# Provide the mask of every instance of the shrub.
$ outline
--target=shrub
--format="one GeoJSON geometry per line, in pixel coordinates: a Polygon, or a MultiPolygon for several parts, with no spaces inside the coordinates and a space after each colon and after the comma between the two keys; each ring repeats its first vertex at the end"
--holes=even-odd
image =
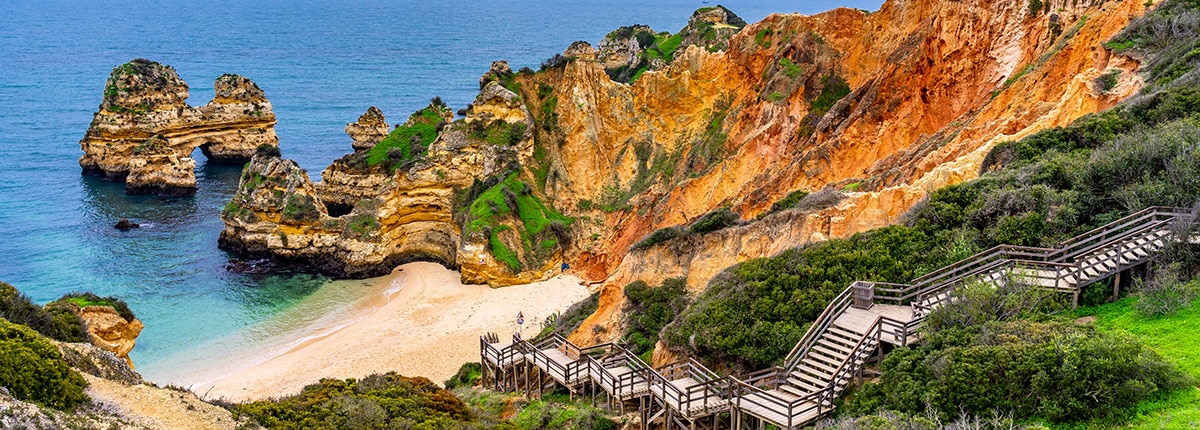
{"type": "Polygon", "coordinates": [[[657,230],[653,232],[645,238],[635,244],[630,248],[633,250],[645,250],[657,244],[662,243],[680,236],[682,229],[679,227],[668,227],[657,230]]]}
{"type": "Polygon", "coordinates": [[[87,382],[67,365],[57,347],[28,327],[0,320],[0,386],[7,388],[11,395],[17,399],[32,402],[55,409],[68,411],[88,400],[83,390],[87,382]]]}
{"type": "Polygon", "coordinates": [[[553,324],[543,327],[543,331],[536,336],[537,340],[553,333],[557,333],[566,335],[578,329],[584,320],[592,314],[598,309],[599,299],[599,293],[593,293],[588,297],[572,305],[565,311],[561,314],[555,317],[553,324]]]}
{"type": "Polygon", "coordinates": [[[1135,306],[1138,312],[1147,316],[1168,315],[1189,307],[1200,295],[1200,279],[1193,279],[1185,283],[1180,262],[1174,262],[1161,267],[1156,267],[1150,279],[1135,279],[1136,284],[1140,297],[1135,306]]]}
{"type": "Polygon", "coordinates": [[[883,361],[879,383],[866,385],[846,402],[851,412],[871,412],[881,407],[907,413],[934,413],[944,418],[966,413],[1010,412],[1022,417],[1041,417],[1055,422],[1074,421],[1120,416],[1139,401],[1188,385],[1190,379],[1129,335],[1096,332],[1093,327],[1064,323],[1042,323],[1027,321],[1010,321],[948,329],[930,333],[925,346],[897,349],[883,361]]]}
{"type": "Polygon", "coordinates": [[[255,155],[264,157],[269,158],[281,158],[281,152],[280,148],[276,145],[264,144],[260,144],[256,149],[255,155]]]}
{"type": "Polygon", "coordinates": [[[704,214],[691,224],[689,228],[690,232],[697,234],[703,234],[736,225],[739,217],[727,207],[723,207],[704,214]]]}
{"type": "Polygon", "coordinates": [[[467,362],[462,365],[455,375],[445,382],[444,386],[448,390],[452,390],[459,387],[471,387],[478,384],[482,375],[482,368],[480,362],[467,362]]]}
{"type": "Polygon", "coordinates": [[[297,395],[236,405],[231,408],[234,413],[247,415],[268,428],[292,429],[311,428],[411,428],[441,428],[470,426],[473,420],[464,404],[452,394],[424,378],[409,378],[391,372],[384,374],[375,374],[359,379],[323,379],[318,383],[307,386],[297,395]]]}
{"type": "Polygon", "coordinates": [[[670,278],[663,281],[660,287],[652,287],[642,281],[636,281],[624,287],[624,294],[628,301],[628,306],[624,313],[626,320],[627,331],[621,342],[629,344],[631,351],[637,355],[653,351],[661,329],[683,311],[689,303],[685,278],[670,278]]]}
{"type": "Polygon", "coordinates": [[[122,318],[132,322],[136,317],[126,302],[115,297],[102,297],[90,292],[73,292],[65,295],[54,303],[67,302],[79,307],[96,306],[103,306],[110,307],[116,310],[122,318]]]}
{"type": "Polygon", "coordinates": [[[46,337],[65,342],[84,342],[87,338],[87,332],[79,315],[72,309],[58,302],[50,303],[45,309],[33,303],[31,299],[9,284],[0,282],[0,317],[13,323],[29,327],[46,337]]]}
{"type": "Polygon", "coordinates": [[[312,197],[300,194],[292,194],[287,197],[285,205],[282,210],[281,216],[283,220],[297,222],[313,222],[319,220],[321,214],[312,197]]]}
{"type": "Polygon", "coordinates": [[[810,194],[805,190],[796,190],[791,192],[782,199],[772,204],[771,208],[768,210],[767,214],[775,213],[784,210],[797,206],[800,201],[810,194]]]}

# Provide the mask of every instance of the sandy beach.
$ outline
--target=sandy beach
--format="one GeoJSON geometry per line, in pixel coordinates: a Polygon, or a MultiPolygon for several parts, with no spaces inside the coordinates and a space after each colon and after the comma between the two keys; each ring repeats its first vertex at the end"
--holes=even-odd
{"type": "Polygon", "coordinates": [[[517,331],[516,316],[521,311],[525,317],[523,333],[528,337],[537,333],[544,318],[586,297],[588,292],[574,276],[562,276],[538,283],[493,289],[485,285],[462,285],[458,274],[437,264],[417,262],[399,266],[391,275],[375,279],[388,294],[357,310],[348,323],[330,331],[323,327],[313,327],[306,330],[317,335],[280,354],[249,367],[232,363],[222,367],[241,370],[215,379],[191,383],[192,390],[208,399],[222,398],[239,401],[295,394],[304,386],[323,378],[361,377],[372,373],[394,371],[407,376],[424,376],[440,384],[454,374],[464,362],[479,360],[478,337],[485,332],[496,332],[504,338],[517,331]]]}

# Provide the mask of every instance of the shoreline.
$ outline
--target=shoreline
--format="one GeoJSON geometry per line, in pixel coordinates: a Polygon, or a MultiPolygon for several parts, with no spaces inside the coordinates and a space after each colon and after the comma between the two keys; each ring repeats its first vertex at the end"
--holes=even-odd
{"type": "Polygon", "coordinates": [[[337,324],[312,324],[297,331],[298,338],[281,352],[264,351],[213,364],[208,372],[193,374],[183,385],[205,398],[245,401],[290,395],[322,378],[356,378],[375,373],[394,371],[405,376],[423,376],[439,384],[455,374],[463,363],[478,360],[478,336],[490,331],[504,336],[517,330],[515,319],[517,312],[523,312],[527,321],[522,334],[529,335],[546,316],[565,309],[589,294],[574,276],[560,276],[541,282],[493,289],[485,285],[463,285],[458,273],[433,263],[417,262],[399,266],[389,275],[371,280],[370,296],[353,300],[352,310],[337,324]]]}

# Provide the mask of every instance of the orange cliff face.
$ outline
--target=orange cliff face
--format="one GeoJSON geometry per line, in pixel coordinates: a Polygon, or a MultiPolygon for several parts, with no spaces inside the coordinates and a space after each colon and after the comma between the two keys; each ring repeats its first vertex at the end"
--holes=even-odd
{"type": "Polygon", "coordinates": [[[1111,53],[1102,44],[1147,10],[1139,0],[1096,2],[1051,1],[1034,15],[1025,2],[888,1],[875,13],[841,9],[813,16],[773,15],[731,37],[728,51],[711,53],[697,46],[681,50],[667,69],[647,72],[632,85],[611,82],[599,64],[579,59],[545,78],[552,85],[560,137],[543,147],[550,155],[545,191],[555,205],[592,222],[580,223],[582,239],[568,256],[578,274],[593,281],[601,293],[600,307],[571,338],[583,345],[619,338],[624,285],[639,279],[657,286],[665,277],[686,277],[691,291],[700,292],[714,274],[733,264],[818,240],[840,237],[893,223],[931,190],[977,177],[983,156],[995,145],[1105,109],[1140,90],[1137,61],[1111,53]],[[718,207],[730,206],[745,219],[753,219],[794,189],[816,190],[829,186],[846,192],[840,202],[809,212],[786,211],[719,233],[683,238],[631,253],[630,246],[659,228],[685,224],[718,207]],[[1118,84],[1105,92],[1094,83],[1097,77],[1114,69],[1121,69],[1118,84]]]}

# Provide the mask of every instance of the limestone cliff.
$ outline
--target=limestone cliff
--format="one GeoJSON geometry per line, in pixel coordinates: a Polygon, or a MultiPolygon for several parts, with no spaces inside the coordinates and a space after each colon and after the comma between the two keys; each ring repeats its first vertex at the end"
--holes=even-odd
{"type": "Polygon", "coordinates": [[[195,192],[194,160],[190,156],[199,147],[209,162],[239,164],[247,161],[259,145],[279,145],[274,131],[275,117],[263,91],[249,79],[235,75],[224,75],[215,80],[215,99],[198,108],[187,106],[188,86],[171,67],[143,59],[136,59],[113,69],[107,81],[102,101],[80,145],[84,153],[79,162],[84,172],[126,182],[126,191],[131,194],[150,193],[169,195],[187,195],[195,192]]]}
{"type": "Polygon", "coordinates": [[[600,64],[580,60],[530,78],[553,88],[558,144],[543,148],[551,154],[545,191],[556,207],[603,222],[579,225],[587,239],[566,256],[584,278],[601,281],[601,308],[574,336],[582,344],[617,339],[622,287],[635,279],[656,282],[668,277],[687,277],[690,289],[702,289],[710,275],[727,266],[816,240],[841,237],[894,222],[931,189],[977,177],[982,156],[997,142],[1018,138],[1108,107],[1140,89],[1136,60],[1112,54],[1103,44],[1147,8],[1143,2],[1046,2],[1046,9],[1031,13],[1027,4],[995,1],[970,3],[927,0],[885,3],[875,14],[843,8],[814,16],[773,15],[731,37],[728,51],[714,53],[694,46],[675,54],[674,62],[660,71],[647,71],[629,86],[608,80],[600,64]],[[793,190],[818,190],[829,186],[845,192],[846,199],[834,207],[809,212],[789,222],[777,223],[778,214],[696,243],[668,242],[643,252],[629,253],[630,246],[657,229],[687,223],[720,206],[732,206],[743,219],[752,220],[793,190]],[[1120,70],[1118,85],[1104,93],[1091,84],[1097,76],[1114,69],[1120,70]]]}
{"type": "MultiPolygon", "coordinates": [[[[445,109],[432,107],[419,111],[376,144],[335,161],[306,195],[325,209],[304,222],[283,221],[270,206],[251,203],[244,212],[227,211],[223,243],[256,243],[227,248],[286,259],[304,252],[346,262],[350,243],[371,243],[351,270],[322,269],[337,274],[381,273],[400,258],[428,258],[462,269],[464,280],[502,285],[547,277],[561,260],[602,291],[600,310],[575,335],[585,342],[617,338],[622,287],[630,281],[685,277],[691,290],[701,290],[713,273],[733,264],[818,240],[844,236],[891,223],[932,189],[976,177],[983,154],[996,144],[1109,107],[1140,89],[1136,60],[1112,53],[1102,44],[1147,8],[1141,1],[1075,2],[1052,0],[1036,11],[1018,2],[888,1],[875,13],[842,8],[817,15],[773,15],[748,27],[725,8],[702,8],[678,34],[656,33],[644,26],[624,27],[604,38],[598,51],[588,42],[576,42],[537,71],[513,72],[499,61],[480,79],[481,94],[458,121],[445,109]],[[630,247],[657,229],[688,224],[719,207],[731,207],[743,220],[740,226],[699,236],[691,235],[632,252],[630,247]],[[772,204],[794,191],[822,189],[843,196],[834,204],[767,214],[772,204]],[[372,240],[353,239],[346,227],[353,217],[372,227],[372,240]],[[1091,85],[1097,76],[1120,69],[1116,84],[1104,92],[1091,85]]],[[[233,203],[250,203],[248,194],[239,191],[233,203]]],[[[249,172],[261,172],[262,164],[253,162],[249,172]]]]}
{"type": "Polygon", "coordinates": [[[453,122],[449,108],[436,103],[415,113],[374,146],[342,157],[322,172],[322,181],[314,184],[294,162],[279,158],[278,154],[257,154],[243,172],[239,189],[221,216],[227,225],[219,241],[221,248],[246,256],[269,257],[280,263],[310,267],[338,277],[362,277],[383,275],[402,262],[419,259],[433,260],[451,267],[462,267],[465,279],[502,285],[542,278],[558,261],[544,262],[545,254],[536,259],[512,243],[524,237],[524,227],[512,228],[514,213],[488,214],[489,207],[476,211],[477,219],[466,221],[455,217],[468,203],[470,193],[480,194],[500,186],[499,181],[488,183],[481,178],[500,178],[515,172],[518,158],[531,157],[530,115],[518,96],[496,82],[489,82],[472,105],[465,120],[453,122]],[[505,255],[501,262],[485,251],[492,240],[513,245],[514,255],[505,255]],[[469,234],[462,234],[464,221],[469,234]]]}

